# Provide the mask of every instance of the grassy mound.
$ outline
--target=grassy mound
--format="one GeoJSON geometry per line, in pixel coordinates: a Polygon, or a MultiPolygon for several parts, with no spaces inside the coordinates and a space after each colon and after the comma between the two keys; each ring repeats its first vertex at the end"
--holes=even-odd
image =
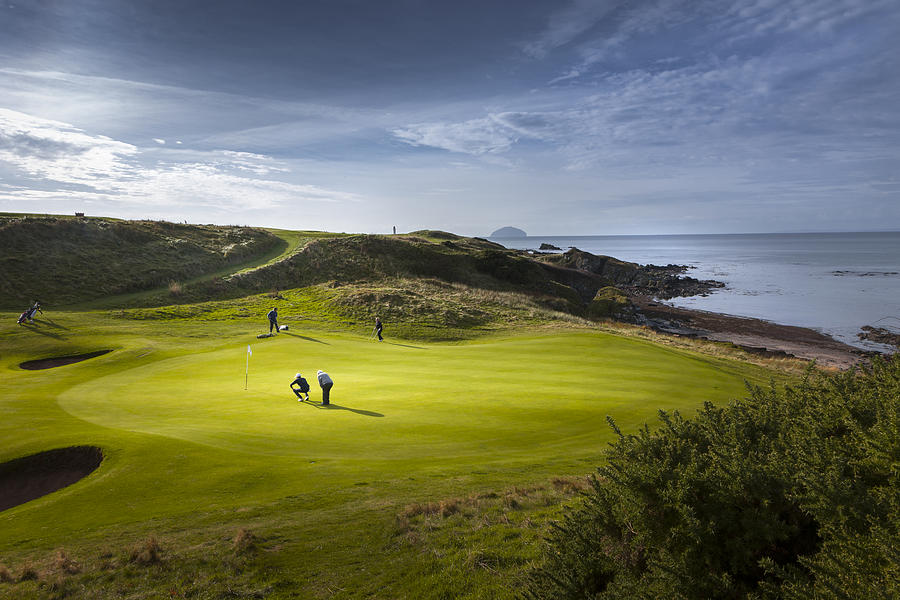
{"type": "MultiPolygon", "coordinates": [[[[435,232],[422,232],[422,235],[394,236],[352,235],[310,238],[300,250],[281,261],[255,270],[186,286],[177,302],[197,303],[212,299],[232,299],[254,294],[314,286],[327,283],[333,285],[379,285],[387,287],[402,281],[425,279],[489,291],[518,293],[537,298],[545,307],[578,315],[584,314],[587,304],[605,281],[594,274],[542,263],[484,240],[447,235],[435,237],[435,232]]],[[[135,304],[143,306],[166,305],[173,301],[164,292],[152,297],[143,297],[135,304]]]]}
{"type": "Polygon", "coordinates": [[[267,231],[252,228],[191,225],[152,221],[125,221],[101,218],[76,218],[0,215],[0,271],[6,277],[0,293],[0,307],[21,310],[37,298],[48,306],[61,306],[126,293],[172,285],[166,291],[170,297],[179,294],[183,281],[245,263],[280,250],[285,244],[281,238],[267,231]]]}
{"type": "Polygon", "coordinates": [[[491,333],[520,327],[586,325],[587,321],[551,308],[559,300],[554,296],[490,290],[433,279],[397,279],[391,278],[368,283],[342,284],[331,282],[275,293],[259,294],[232,299],[157,307],[127,309],[114,313],[122,318],[159,321],[175,320],[194,320],[208,322],[248,321],[266,327],[264,316],[273,306],[279,309],[281,324],[289,324],[292,330],[324,326],[349,331],[371,330],[376,315],[381,318],[390,337],[427,341],[447,341],[479,338],[491,333]]]}

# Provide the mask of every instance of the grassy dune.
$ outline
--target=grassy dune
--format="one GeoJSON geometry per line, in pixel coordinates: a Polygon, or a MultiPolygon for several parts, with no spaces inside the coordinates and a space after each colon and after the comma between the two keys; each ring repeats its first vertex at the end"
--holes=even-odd
{"type": "Polygon", "coordinates": [[[249,227],[225,227],[150,221],[127,221],[103,218],[80,218],[0,213],[0,269],[5,283],[0,290],[0,308],[15,309],[21,305],[23,309],[35,299],[56,307],[146,291],[172,284],[179,287],[186,280],[194,281],[265,263],[287,251],[291,244],[285,235],[249,227]]]}
{"type": "Polygon", "coordinates": [[[71,597],[214,597],[234,589],[238,597],[508,597],[538,550],[536,545],[548,522],[598,461],[611,434],[604,419],[611,414],[625,431],[652,421],[659,408],[691,412],[707,400],[720,403],[743,394],[745,379],[763,382],[771,375],[760,368],[581,327],[525,327],[454,344],[391,338],[382,344],[367,338],[368,326],[313,321],[285,311],[292,330],[273,339],[256,339],[263,318],[256,308],[251,321],[220,314],[215,321],[165,317],[134,319],[120,312],[53,313],[36,327],[17,327],[10,312],[0,325],[0,440],[0,461],[69,445],[98,445],[107,457],[99,469],[75,485],[0,513],[0,560],[14,581],[33,568],[37,578],[0,584],[0,598],[43,598],[64,592],[71,597]],[[330,410],[297,401],[287,388],[296,370],[313,380],[317,368],[328,370],[336,381],[330,410]],[[45,371],[21,371],[20,361],[109,348],[115,351],[87,361],[45,371]],[[243,389],[248,343],[252,349],[248,390],[243,389]],[[157,543],[161,549],[142,560],[141,548],[157,543]],[[243,528],[253,542],[234,541],[243,528]],[[67,570],[59,552],[79,566],[67,570]]]}

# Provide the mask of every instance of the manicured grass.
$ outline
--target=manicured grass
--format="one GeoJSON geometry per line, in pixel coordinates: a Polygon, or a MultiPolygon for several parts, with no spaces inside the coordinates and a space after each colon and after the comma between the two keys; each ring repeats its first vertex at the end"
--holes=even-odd
{"type": "Polygon", "coordinates": [[[50,313],[37,327],[17,327],[12,313],[0,315],[0,461],[68,445],[98,445],[107,456],[99,469],[76,485],[0,513],[0,559],[15,575],[29,561],[43,569],[37,581],[0,584],[0,598],[40,597],[66,589],[72,598],[175,596],[215,597],[216,590],[277,597],[501,597],[513,595],[515,582],[536,555],[536,542],[564,496],[549,481],[591,473],[612,435],[605,418],[610,414],[626,433],[654,420],[658,409],[694,411],[705,401],[720,403],[744,394],[744,379],[762,383],[772,375],[760,368],[588,329],[528,330],[461,343],[445,344],[389,339],[381,344],[366,337],[369,327],[331,329],[320,323],[301,322],[273,339],[257,339],[261,321],[132,320],[115,313],[50,313]],[[313,384],[313,400],[321,399],[314,373],[321,367],[336,379],[330,410],[297,401],[287,387],[298,370],[313,384]],[[46,371],[23,371],[16,366],[22,361],[112,348],[113,353],[46,371]],[[162,562],[143,566],[124,555],[152,534],[164,548],[162,562]],[[55,573],[48,557],[60,546],[83,564],[79,574],[55,573]],[[239,554],[230,541],[242,526],[258,535],[256,552],[239,554]],[[248,344],[252,349],[247,390],[244,386],[248,344]]]}

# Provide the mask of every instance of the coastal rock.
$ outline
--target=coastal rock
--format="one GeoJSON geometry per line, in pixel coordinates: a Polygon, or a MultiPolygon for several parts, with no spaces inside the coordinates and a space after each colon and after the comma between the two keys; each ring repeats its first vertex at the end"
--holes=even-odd
{"type": "Polygon", "coordinates": [[[560,266],[589,272],[598,275],[629,294],[653,297],[663,299],[708,294],[711,290],[724,287],[723,283],[711,280],[700,280],[680,275],[690,268],[685,265],[641,265],[602,255],[594,255],[576,248],[572,248],[564,253],[556,255],[548,255],[544,260],[560,266]]]}
{"type": "Polygon", "coordinates": [[[890,345],[900,348],[900,334],[891,331],[887,329],[866,325],[861,327],[862,333],[857,334],[859,339],[890,345]]]}
{"type": "Polygon", "coordinates": [[[540,244],[539,250],[550,251],[561,251],[561,248],[558,247],[552,244],[550,244],[545,242],[540,244]]]}

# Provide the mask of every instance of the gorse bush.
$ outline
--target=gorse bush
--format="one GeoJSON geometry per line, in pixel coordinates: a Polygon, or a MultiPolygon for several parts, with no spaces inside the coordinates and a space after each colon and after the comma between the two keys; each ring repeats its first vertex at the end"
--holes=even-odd
{"type": "Polygon", "coordinates": [[[646,427],[635,435],[623,435],[610,420],[619,437],[581,500],[561,522],[555,523],[547,542],[542,566],[532,574],[526,598],[900,598],[900,408],[900,360],[877,361],[868,369],[815,380],[807,378],[800,386],[783,390],[752,388],[749,397],[720,408],[707,403],[694,419],[660,412],[662,427],[652,432],[646,427]]]}

